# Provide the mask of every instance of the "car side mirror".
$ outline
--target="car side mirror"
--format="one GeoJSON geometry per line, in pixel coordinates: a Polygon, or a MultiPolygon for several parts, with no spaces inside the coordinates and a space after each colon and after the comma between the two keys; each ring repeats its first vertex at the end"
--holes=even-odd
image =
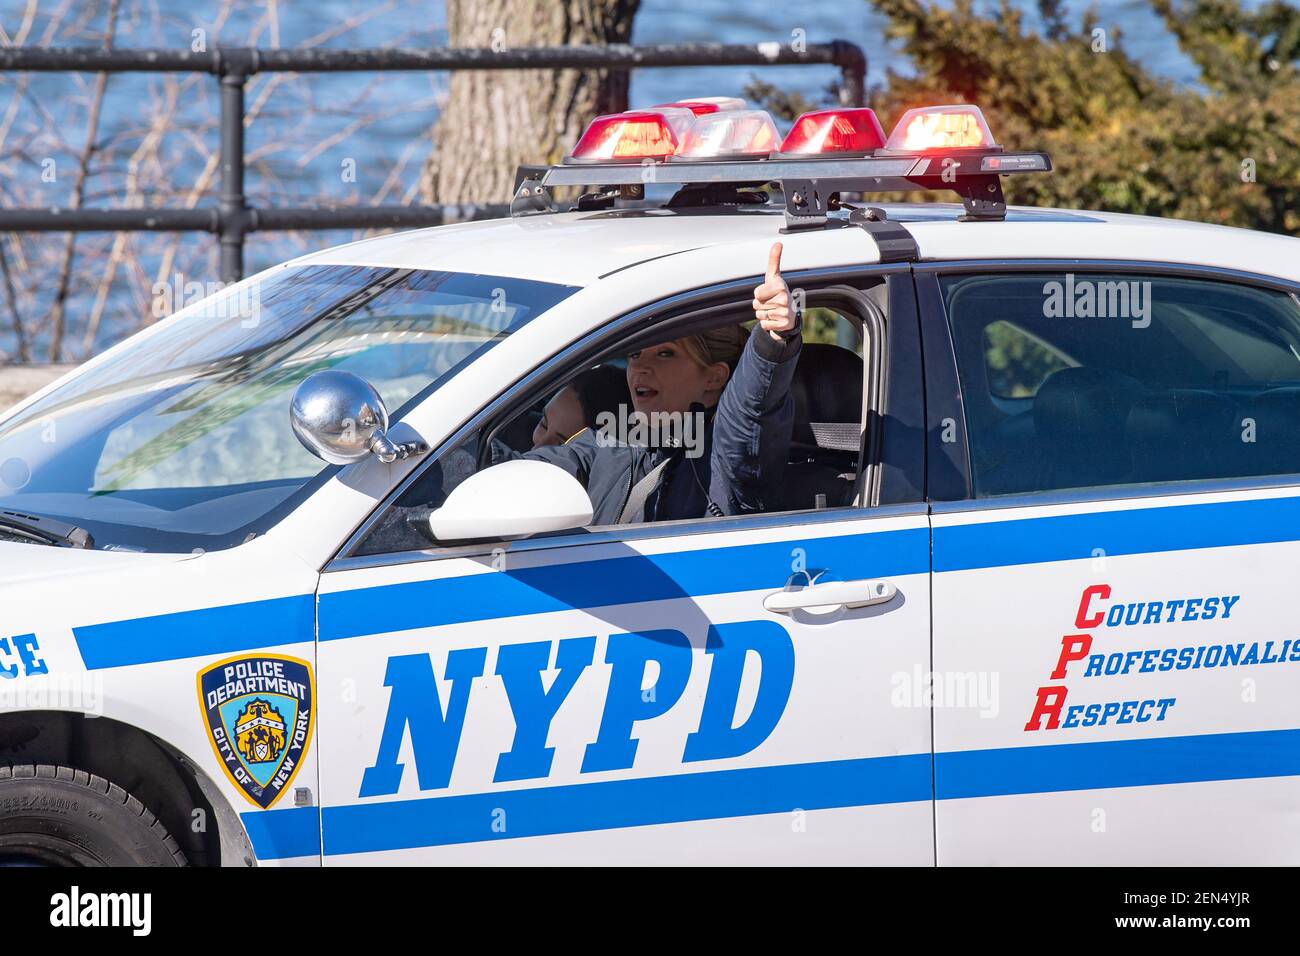
{"type": "Polygon", "coordinates": [[[514,538],[535,534],[580,528],[592,523],[593,511],[589,496],[579,481],[557,465],[535,460],[520,459],[503,462],[480,471],[461,482],[448,496],[443,506],[430,512],[428,528],[435,540],[446,541],[488,538],[514,538]]]}
{"type": "Polygon", "coordinates": [[[387,438],[388,411],[377,390],[367,381],[347,371],[332,369],[312,373],[297,386],[290,404],[291,429],[302,444],[314,455],[331,464],[344,465],[360,461],[373,454],[386,464],[428,451],[428,446],[421,442],[394,443],[387,438]]]}

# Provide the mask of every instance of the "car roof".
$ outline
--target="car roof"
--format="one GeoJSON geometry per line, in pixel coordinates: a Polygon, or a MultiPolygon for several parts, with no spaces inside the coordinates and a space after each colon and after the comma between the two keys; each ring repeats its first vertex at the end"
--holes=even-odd
{"type": "Polygon", "coordinates": [[[1104,212],[1031,207],[1010,207],[1005,222],[959,222],[963,208],[956,204],[911,204],[898,207],[884,207],[916,238],[921,260],[1026,259],[1130,261],[1193,265],[1278,277],[1300,283],[1300,239],[1271,233],[1184,220],[1104,212]]]}
{"type": "MultiPolygon", "coordinates": [[[[781,238],[785,221],[778,207],[770,209],[683,210],[631,209],[532,215],[422,229],[363,240],[302,257],[297,264],[341,264],[433,269],[540,280],[587,287],[633,266],[682,253],[781,238]]],[[[1300,282],[1300,239],[1248,230],[1187,221],[1102,212],[1031,207],[1010,207],[1005,221],[963,223],[959,203],[880,204],[890,219],[901,223],[916,240],[921,261],[1027,259],[1142,261],[1195,265],[1275,276],[1300,282]]],[[[853,261],[878,261],[862,256],[858,229],[828,230],[852,234],[853,261]]],[[[841,244],[828,234],[820,248],[829,249],[841,244]]]]}
{"type": "Polygon", "coordinates": [[[703,248],[778,236],[784,219],[763,212],[710,215],[681,215],[659,210],[612,211],[546,214],[456,224],[388,235],[341,246],[298,260],[300,264],[332,263],[438,269],[547,281],[586,287],[621,270],[654,259],[703,248]]]}

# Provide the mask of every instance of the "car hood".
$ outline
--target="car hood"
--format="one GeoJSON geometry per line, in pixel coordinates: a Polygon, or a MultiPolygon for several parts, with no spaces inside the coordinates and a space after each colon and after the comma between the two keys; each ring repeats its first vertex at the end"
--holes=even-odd
{"type": "Polygon", "coordinates": [[[149,554],[120,551],[90,550],[13,542],[0,542],[0,586],[30,582],[46,578],[97,573],[178,562],[192,559],[195,555],[186,553],[174,554],[149,554]]]}

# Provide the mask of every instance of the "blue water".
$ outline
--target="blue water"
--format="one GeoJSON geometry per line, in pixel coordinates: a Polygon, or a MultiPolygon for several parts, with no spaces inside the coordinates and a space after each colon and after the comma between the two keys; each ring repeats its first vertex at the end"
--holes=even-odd
{"type": "MultiPolygon", "coordinates": [[[[887,67],[899,72],[911,72],[907,59],[884,41],[887,19],[864,0],[814,0],[800,4],[797,11],[773,13],[775,4],[743,0],[643,0],[633,40],[643,43],[694,41],[732,42],[789,41],[792,29],[802,28],[810,42],[843,39],[855,42],[867,52],[869,83],[882,83],[887,67]]],[[[1154,71],[1180,82],[1194,82],[1196,72],[1145,0],[1067,0],[1068,21],[1076,24],[1087,9],[1096,8],[1101,26],[1121,32],[1123,48],[1154,71]]],[[[749,70],[735,69],[698,69],[693,76],[672,76],[672,71],[646,70],[633,81],[634,106],[663,101],[663,97],[688,93],[697,82],[720,95],[739,94],[749,70]]],[[[783,84],[813,97],[838,75],[834,68],[779,68],[783,84]]],[[[1040,26],[1033,0],[1013,0],[1012,5],[1024,9],[1028,28],[1040,26]]],[[[976,4],[982,10],[996,5],[986,1],[976,4]]]]}
{"type": "MultiPolygon", "coordinates": [[[[253,204],[308,204],[314,202],[398,202],[411,195],[428,148],[427,132],[448,79],[446,74],[392,73],[384,74],[327,74],[276,81],[263,74],[247,91],[250,108],[274,81],[278,85],[247,134],[247,192],[253,204]],[[347,181],[343,171],[355,167],[355,181],[347,181]]],[[[264,3],[236,0],[233,13],[218,29],[212,19],[221,4],[191,0],[124,0],[115,44],[124,47],[189,47],[195,29],[205,29],[208,44],[295,46],[335,30],[322,45],[334,47],[420,47],[447,42],[443,4],[404,0],[373,4],[344,0],[280,0],[275,29],[266,22],[264,3]]],[[[908,60],[884,41],[884,19],[864,0],[811,0],[789,10],[762,0],[643,0],[635,26],[634,43],[791,41],[793,29],[802,29],[809,43],[839,38],[856,42],[868,53],[868,83],[881,83],[887,69],[908,73],[908,60]]],[[[84,130],[90,76],[33,74],[8,143],[0,143],[0,204],[25,206],[66,205],[84,130]],[[59,173],[53,183],[42,180],[42,160],[52,158],[59,173]]],[[[98,142],[111,147],[95,165],[87,185],[88,206],[119,206],[124,173],[143,124],[166,95],[166,77],[128,74],[110,77],[98,142]]],[[[632,75],[631,105],[642,106],[693,95],[739,95],[756,74],[818,102],[839,73],[834,67],[645,69],[632,75]]],[[[164,140],[165,179],[188,189],[206,159],[195,143],[216,147],[217,86],[211,77],[181,77],[184,86],[164,140]]],[[[1103,26],[1121,31],[1123,48],[1158,72],[1179,82],[1194,82],[1195,71],[1143,0],[1069,1],[1071,19],[1095,6],[1103,26]]],[[[167,236],[142,236],[134,240],[143,269],[134,277],[119,273],[93,351],[106,346],[139,323],[167,236]]],[[[297,235],[262,233],[249,238],[244,259],[249,272],[303,252],[355,238],[350,230],[297,235]]],[[[176,263],[187,279],[215,280],[215,240],[205,234],[184,237],[176,263]]],[[[81,357],[81,330],[102,264],[78,272],[70,317],[73,357],[81,357]]],[[[40,314],[50,275],[28,272],[24,281],[34,289],[23,301],[29,320],[40,314]]],[[[0,0],[0,26],[14,35],[27,0],[0,0]]],[[[59,45],[95,44],[103,13],[79,36],[60,35],[59,45]]],[[[15,77],[0,74],[0,120],[14,94],[15,77]]],[[[179,198],[150,188],[144,195],[145,205],[177,204],[179,198]]],[[[0,348],[11,349],[7,317],[0,317],[0,348]]],[[[1037,24],[1033,1],[1019,0],[1031,27],[1037,24]]],[[[94,264],[97,240],[87,236],[87,262],[94,264]]],[[[32,34],[38,37],[50,20],[43,11],[32,34]]],[[[215,200],[215,177],[201,202],[215,200]]],[[[40,240],[61,245],[62,236],[40,240]]],[[[42,11],[58,6],[45,0],[42,11]]]]}

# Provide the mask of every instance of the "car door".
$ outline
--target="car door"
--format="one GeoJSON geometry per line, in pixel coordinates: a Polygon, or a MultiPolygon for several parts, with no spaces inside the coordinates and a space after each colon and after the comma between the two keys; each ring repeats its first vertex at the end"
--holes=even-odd
{"type": "Polygon", "coordinates": [[[1294,287],[1260,278],[1151,265],[990,267],[955,265],[927,267],[920,278],[932,431],[934,517],[934,654],[940,680],[993,687],[994,707],[945,705],[935,708],[936,843],[939,863],[1294,863],[1300,856],[1300,694],[1300,648],[1294,626],[1295,569],[1300,559],[1300,316],[1294,287]]]}
{"type": "MultiPolygon", "coordinates": [[[[318,608],[322,832],[326,863],[661,863],[933,863],[930,721],[921,686],[929,666],[929,529],[924,504],[895,489],[892,504],[610,528],[511,542],[341,558],[322,574],[318,608]],[[766,610],[764,598],[811,581],[883,580],[898,590],[886,604],[827,612],[766,610]]],[[[921,430],[907,426],[916,409],[878,405],[919,393],[914,300],[906,271],[892,271],[888,349],[909,351],[871,415],[892,410],[895,433],[880,444],[899,459],[885,476],[891,488],[918,473],[921,430]]]]}

